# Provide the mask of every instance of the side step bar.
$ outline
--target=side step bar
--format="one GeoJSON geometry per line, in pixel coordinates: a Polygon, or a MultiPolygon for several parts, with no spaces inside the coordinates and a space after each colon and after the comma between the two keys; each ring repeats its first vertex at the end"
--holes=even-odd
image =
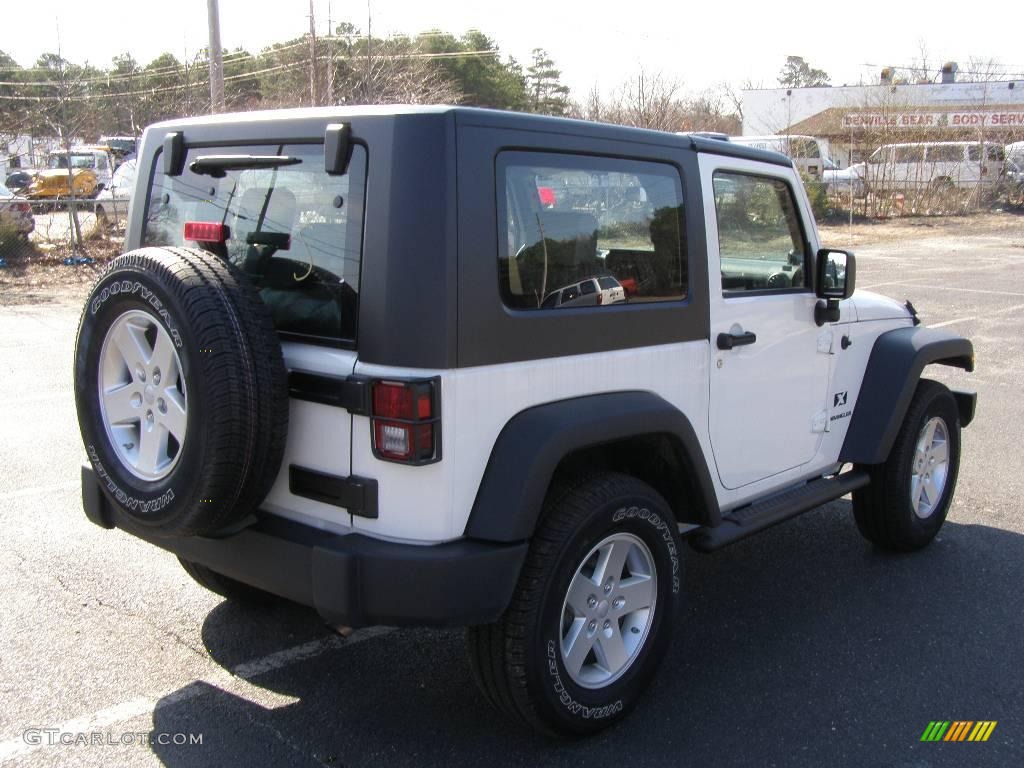
{"type": "Polygon", "coordinates": [[[853,470],[831,478],[821,478],[767,499],[732,511],[723,517],[721,524],[711,528],[705,527],[695,531],[689,539],[691,546],[699,551],[708,552],[714,551],[842,496],[867,485],[870,480],[867,470],[853,470]]]}

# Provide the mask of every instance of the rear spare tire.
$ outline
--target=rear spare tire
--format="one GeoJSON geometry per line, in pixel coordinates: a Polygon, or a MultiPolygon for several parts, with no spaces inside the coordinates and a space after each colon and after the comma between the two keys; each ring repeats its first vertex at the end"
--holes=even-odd
{"type": "Polygon", "coordinates": [[[271,315],[243,274],[225,261],[203,251],[180,248],[144,248],[116,257],[93,289],[81,317],[75,353],[75,392],[79,423],[88,456],[102,486],[125,519],[167,535],[209,534],[239,524],[258,506],[272,485],[283,457],[288,415],[287,375],[271,315]]]}

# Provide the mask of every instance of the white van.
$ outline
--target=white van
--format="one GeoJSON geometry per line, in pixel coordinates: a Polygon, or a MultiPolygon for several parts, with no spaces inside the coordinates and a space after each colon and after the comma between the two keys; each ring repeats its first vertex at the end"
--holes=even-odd
{"type": "Polygon", "coordinates": [[[1005,157],[1004,146],[993,142],[984,142],[984,158],[980,142],[961,141],[957,142],[928,142],[882,145],[869,157],[864,167],[863,179],[871,191],[914,191],[958,189],[968,189],[981,183],[992,184],[998,181],[1005,157]]]}
{"type": "Polygon", "coordinates": [[[810,136],[789,134],[785,135],[753,136],[731,136],[728,140],[734,143],[777,152],[784,154],[791,158],[798,171],[816,179],[821,179],[824,171],[838,167],[831,159],[827,140],[810,136]]]}

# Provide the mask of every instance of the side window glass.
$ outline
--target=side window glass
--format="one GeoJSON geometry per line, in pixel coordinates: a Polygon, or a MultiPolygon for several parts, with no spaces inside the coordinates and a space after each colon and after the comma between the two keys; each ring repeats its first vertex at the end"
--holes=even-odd
{"type": "Polygon", "coordinates": [[[499,154],[497,165],[500,245],[498,257],[499,288],[504,305],[516,310],[616,306],[628,302],[654,302],[684,299],[688,292],[682,187],[678,169],[667,164],[609,158],[509,151],[499,154]]]}
{"type": "MultiPolygon", "coordinates": [[[[928,161],[932,163],[947,162],[962,162],[964,157],[963,152],[963,145],[935,145],[928,148],[927,157],[928,161]]],[[[974,159],[978,158],[976,153],[974,159]]]]}
{"type": "Polygon", "coordinates": [[[895,162],[900,163],[913,163],[915,164],[923,162],[924,150],[922,146],[915,145],[909,146],[901,146],[896,148],[895,153],[895,162]]]}
{"type": "Polygon", "coordinates": [[[807,290],[810,271],[806,264],[807,256],[798,211],[788,184],[779,179],[735,172],[716,171],[712,177],[718,228],[723,292],[798,290],[807,290]]]}

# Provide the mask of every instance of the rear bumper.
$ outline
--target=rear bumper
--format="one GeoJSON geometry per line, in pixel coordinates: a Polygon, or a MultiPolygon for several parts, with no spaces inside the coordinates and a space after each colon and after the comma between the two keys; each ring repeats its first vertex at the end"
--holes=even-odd
{"type": "Polygon", "coordinates": [[[465,539],[429,546],[411,545],[384,541],[357,534],[341,535],[267,515],[251,526],[224,538],[184,537],[161,537],[122,518],[100,487],[91,468],[82,467],[83,504],[87,518],[103,528],[118,528],[187,560],[198,562],[234,579],[313,608],[330,624],[356,627],[380,624],[393,625],[460,626],[497,621],[510,601],[527,549],[527,543],[501,544],[465,539]]]}

